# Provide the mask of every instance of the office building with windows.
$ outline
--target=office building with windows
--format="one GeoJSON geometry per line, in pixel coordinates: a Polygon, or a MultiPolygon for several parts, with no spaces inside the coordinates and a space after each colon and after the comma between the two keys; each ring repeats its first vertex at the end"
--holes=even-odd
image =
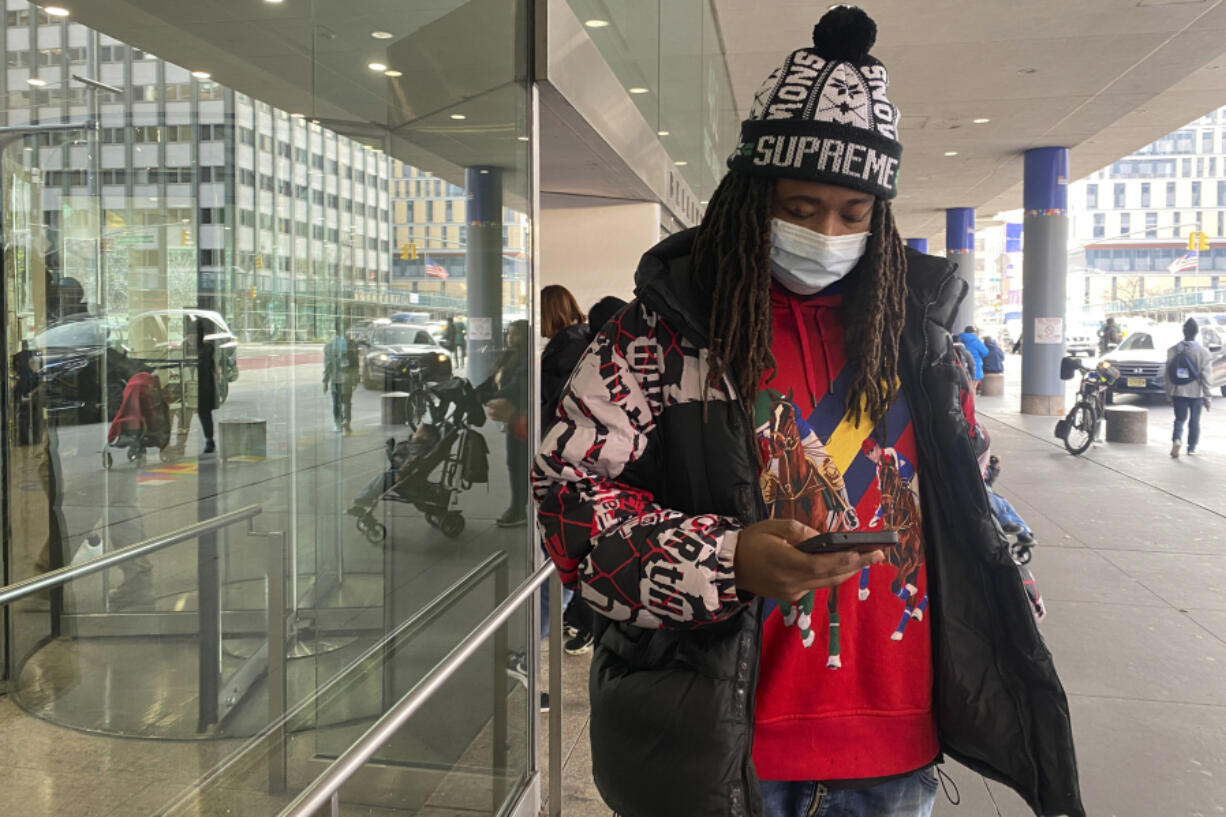
{"type": "MultiPolygon", "coordinates": [[[[464,188],[394,158],[390,163],[391,178],[393,249],[390,286],[394,301],[432,310],[441,315],[467,311],[466,259],[468,232],[468,197],[464,188]]],[[[503,207],[501,212],[503,297],[511,307],[510,312],[521,318],[526,315],[529,221],[526,213],[503,207]]]]}
{"type": "Polygon", "coordinates": [[[1071,269],[1079,272],[1084,259],[1086,303],[1098,303],[1207,288],[1217,289],[1226,269],[1226,108],[1217,109],[1068,186],[1072,222],[1070,235],[1075,262],[1071,269]],[[1189,237],[1195,232],[1206,234],[1209,249],[1196,252],[1195,267],[1187,262],[1170,269],[1189,252],[1189,237]]]}

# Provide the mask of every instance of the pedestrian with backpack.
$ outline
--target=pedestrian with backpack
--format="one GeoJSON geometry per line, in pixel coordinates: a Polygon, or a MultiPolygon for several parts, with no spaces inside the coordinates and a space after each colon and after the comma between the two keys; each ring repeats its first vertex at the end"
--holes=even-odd
{"type": "Polygon", "coordinates": [[[323,352],[324,363],[323,382],[323,390],[325,394],[332,393],[332,413],[337,433],[351,433],[352,397],[359,379],[359,357],[357,344],[348,338],[340,320],[335,324],[335,334],[325,345],[323,352]]]}
{"type": "Polygon", "coordinates": [[[1194,318],[1189,318],[1183,325],[1184,340],[1168,348],[1165,384],[1166,391],[1172,401],[1175,415],[1172,439],[1171,458],[1179,458],[1184,424],[1188,425],[1188,437],[1187,454],[1195,455],[1200,434],[1200,415],[1202,407],[1206,411],[1210,410],[1211,402],[1210,374],[1212,363],[1209,352],[1195,340],[1199,330],[1198,324],[1194,318]]]}

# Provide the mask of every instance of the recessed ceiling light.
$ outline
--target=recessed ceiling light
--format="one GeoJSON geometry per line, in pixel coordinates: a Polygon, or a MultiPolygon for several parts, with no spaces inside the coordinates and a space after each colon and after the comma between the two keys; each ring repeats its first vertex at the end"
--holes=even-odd
{"type": "Polygon", "coordinates": [[[390,39],[394,36],[391,32],[383,31],[371,31],[371,36],[376,39],[390,39]]]}
{"type": "Polygon", "coordinates": [[[467,116],[463,114],[455,113],[457,114],[450,114],[450,118],[454,120],[466,120],[467,116]]]}
{"type": "Polygon", "coordinates": [[[688,162],[684,160],[678,160],[674,162],[674,165],[679,167],[683,166],[687,166],[688,162]]]}
{"type": "Polygon", "coordinates": [[[991,122],[990,118],[982,117],[980,118],[976,118],[971,121],[975,124],[985,124],[991,122]]]}
{"type": "Polygon", "coordinates": [[[403,72],[393,69],[389,69],[383,73],[384,75],[390,78],[397,78],[403,76],[403,72]]]}
{"type": "Polygon", "coordinates": [[[47,81],[36,77],[31,77],[26,80],[29,85],[37,87],[42,87],[47,85],[47,81]]]}
{"type": "Polygon", "coordinates": [[[666,130],[659,130],[658,132],[658,136],[663,137],[668,136],[670,135],[670,131],[666,130]]]}
{"type": "Polygon", "coordinates": [[[649,89],[642,87],[632,87],[628,89],[629,93],[634,94],[644,94],[649,93],[649,89]]]}
{"type": "Polygon", "coordinates": [[[700,206],[705,206],[709,203],[708,202],[707,200],[703,200],[699,202],[700,206]]]}
{"type": "Polygon", "coordinates": [[[209,72],[203,71],[192,71],[191,74],[194,77],[198,79],[208,79],[212,76],[209,72]]]}
{"type": "Polygon", "coordinates": [[[65,8],[57,6],[46,6],[43,10],[47,15],[54,17],[68,17],[70,14],[69,10],[65,8]]]}
{"type": "Polygon", "coordinates": [[[601,19],[592,19],[585,21],[585,26],[594,29],[607,27],[611,24],[609,21],[601,19]]]}
{"type": "Polygon", "coordinates": [[[520,141],[526,142],[530,141],[530,137],[526,136],[520,136],[516,138],[520,141]]]}
{"type": "Polygon", "coordinates": [[[296,119],[300,119],[304,118],[304,114],[298,112],[290,113],[290,117],[296,119]]]}
{"type": "Polygon", "coordinates": [[[266,3],[275,4],[279,4],[284,1],[282,0],[265,0],[266,3]]]}
{"type": "Polygon", "coordinates": [[[953,157],[958,155],[958,151],[946,151],[943,155],[946,157],[953,157]]]}
{"type": "Polygon", "coordinates": [[[387,65],[379,62],[372,62],[368,64],[368,68],[373,71],[376,71],[381,73],[386,71],[389,67],[387,65]]]}

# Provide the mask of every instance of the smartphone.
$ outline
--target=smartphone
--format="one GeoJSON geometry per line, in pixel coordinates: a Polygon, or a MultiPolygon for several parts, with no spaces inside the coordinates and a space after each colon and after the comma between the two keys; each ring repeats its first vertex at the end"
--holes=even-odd
{"type": "Polygon", "coordinates": [[[898,547],[900,543],[898,531],[885,531],[849,532],[829,532],[820,534],[796,545],[797,549],[810,554],[836,552],[852,550],[862,553],[870,553],[876,550],[885,550],[898,547]]]}

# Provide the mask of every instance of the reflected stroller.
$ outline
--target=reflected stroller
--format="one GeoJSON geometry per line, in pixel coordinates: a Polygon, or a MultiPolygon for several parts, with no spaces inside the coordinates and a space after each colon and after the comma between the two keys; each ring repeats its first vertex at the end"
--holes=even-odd
{"type": "MultiPolygon", "coordinates": [[[[378,496],[380,500],[410,504],[422,512],[428,524],[439,529],[449,538],[459,536],[465,528],[465,520],[461,512],[454,509],[459,493],[478,483],[488,483],[488,445],[476,429],[484,425],[486,418],[483,406],[469,380],[457,377],[426,388],[429,419],[439,429],[439,438],[429,451],[406,464],[408,440],[398,442],[393,439],[387,440],[387,455],[391,469],[404,468],[403,472],[397,471],[395,482],[378,496]]],[[[385,541],[388,529],[368,511],[357,515],[358,528],[372,545],[385,541]]]]}
{"type": "MultiPolygon", "coordinates": [[[[109,428],[107,438],[110,448],[125,449],[128,462],[144,463],[146,448],[158,448],[162,453],[162,459],[166,460],[165,451],[170,439],[170,420],[169,409],[163,397],[160,381],[157,376],[147,372],[138,372],[130,377],[124,388],[119,409],[109,428]]],[[[112,468],[113,458],[111,451],[103,451],[103,464],[106,469],[112,468]]]]}

